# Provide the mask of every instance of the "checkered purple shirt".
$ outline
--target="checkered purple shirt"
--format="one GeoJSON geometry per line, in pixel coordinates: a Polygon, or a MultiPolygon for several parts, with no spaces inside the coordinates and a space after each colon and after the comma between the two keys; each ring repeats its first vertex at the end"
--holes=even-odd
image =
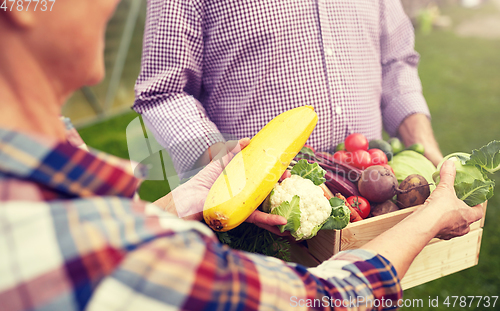
{"type": "Polygon", "coordinates": [[[282,112],[303,105],[313,105],[319,116],[319,122],[307,143],[321,151],[329,151],[349,134],[356,132],[363,133],[370,139],[380,138],[383,125],[391,136],[395,135],[402,120],[412,113],[430,114],[422,93],[417,71],[419,56],[414,50],[414,31],[398,0],[263,0],[241,1],[199,0],[149,0],[143,52],[142,69],[136,85],[136,100],[133,109],[142,114],[158,140],[170,153],[179,173],[188,170],[209,145],[223,140],[223,134],[233,138],[252,137],[271,119],[282,112]]]}

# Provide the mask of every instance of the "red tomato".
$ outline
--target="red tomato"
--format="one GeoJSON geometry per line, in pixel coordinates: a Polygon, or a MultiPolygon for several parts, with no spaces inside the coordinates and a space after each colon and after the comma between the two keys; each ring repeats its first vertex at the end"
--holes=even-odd
{"type": "Polygon", "coordinates": [[[370,166],[371,164],[371,157],[369,153],[367,151],[363,150],[357,150],[353,152],[352,151],[351,161],[353,166],[354,166],[360,169],[364,169],[370,166]]]}
{"type": "Polygon", "coordinates": [[[386,164],[381,165],[386,168],[392,172],[394,174],[395,174],[393,169],[390,165],[386,164]]]}
{"type": "Polygon", "coordinates": [[[351,152],[347,152],[346,150],[346,156],[345,163],[350,164],[348,165],[353,165],[352,154],[351,152]]]}
{"type": "Polygon", "coordinates": [[[383,151],[379,149],[373,148],[374,149],[369,149],[368,152],[370,153],[371,159],[371,165],[381,165],[389,163],[386,155],[383,151]]]}
{"type": "Polygon", "coordinates": [[[348,157],[349,159],[350,154],[344,150],[342,150],[334,153],[333,157],[338,161],[346,163],[348,162],[348,157]]]}
{"type": "Polygon", "coordinates": [[[362,134],[358,133],[356,133],[349,135],[345,140],[345,149],[350,152],[353,152],[357,150],[368,150],[368,147],[369,143],[366,137],[362,134]]]}
{"type": "Polygon", "coordinates": [[[370,208],[370,203],[365,198],[358,196],[352,196],[347,198],[347,202],[356,210],[363,219],[367,218],[370,213],[371,207],[370,208]]]}
{"type": "Polygon", "coordinates": [[[285,179],[290,177],[291,175],[291,171],[289,170],[285,170],[285,171],[282,175],[279,180],[279,182],[281,182],[285,179]]]}

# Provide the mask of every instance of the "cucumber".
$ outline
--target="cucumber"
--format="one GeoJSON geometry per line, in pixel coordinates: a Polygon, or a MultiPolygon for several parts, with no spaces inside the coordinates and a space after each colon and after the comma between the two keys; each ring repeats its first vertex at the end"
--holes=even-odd
{"type": "Polygon", "coordinates": [[[403,144],[397,137],[393,137],[388,140],[388,142],[392,148],[393,154],[395,155],[404,150],[405,150],[405,146],[403,144]]]}
{"type": "Polygon", "coordinates": [[[423,155],[425,151],[425,150],[423,145],[419,143],[414,143],[416,144],[413,144],[406,149],[408,150],[412,150],[417,152],[423,155]]]}
{"type": "Polygon", "coordinates": [[[346,143],[343,142],[339,143],[336,147],[335,151],[340,151],[345,150],[345,144],[346,143]]]}

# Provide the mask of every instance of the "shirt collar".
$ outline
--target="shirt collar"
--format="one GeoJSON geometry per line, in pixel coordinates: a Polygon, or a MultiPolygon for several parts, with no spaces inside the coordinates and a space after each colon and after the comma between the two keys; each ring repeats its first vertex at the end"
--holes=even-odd
{"type": "Polygon", "coordinates": [[[54,190],[67,196],[81,197],[102,196],[109,195],[127,197],[132,197],[138,187],[140,179],[134,176],[129,162],[101,152],[91,153],[63,142],[59,142],[45,138],[30,136],[17,132],[0,128],[0,173],[12,177],[34,182],[54,190]]]}

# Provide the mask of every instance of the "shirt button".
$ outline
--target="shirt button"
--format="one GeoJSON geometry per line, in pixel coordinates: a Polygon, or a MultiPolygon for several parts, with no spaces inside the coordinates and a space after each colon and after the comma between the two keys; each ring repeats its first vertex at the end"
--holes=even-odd
{"type": "Polygon", "coordinates": [[[338,115],[340,115],[342,112],[342,108],[339,106],[338,105],[335,109],[335,113],[338,115]]]}
{"type": "Polygon", "coordinates": [[[326,48],[325,52],[327,56],[333,56],[334,54],[333,49],[331,48],[326,48]]]}

